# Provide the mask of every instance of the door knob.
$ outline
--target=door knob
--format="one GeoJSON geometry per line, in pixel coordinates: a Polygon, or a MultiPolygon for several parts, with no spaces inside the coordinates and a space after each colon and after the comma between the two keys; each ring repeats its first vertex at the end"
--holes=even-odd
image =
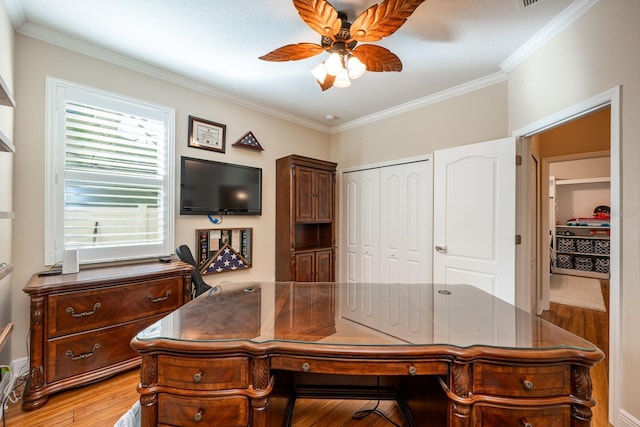
{"type": "Polygon", "coordinates": [[[436,245],[435,248],[436,251],[442,253],[446,253],[447,251],[447,247],[445,246],[436,245]]]}

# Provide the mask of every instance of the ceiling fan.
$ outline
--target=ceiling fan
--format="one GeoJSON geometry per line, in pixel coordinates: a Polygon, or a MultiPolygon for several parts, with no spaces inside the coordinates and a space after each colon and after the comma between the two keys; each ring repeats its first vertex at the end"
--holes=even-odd
{"type": "Polygon", "coordinates": [[[303,43],[285,45],[262,56],[258,59],[279,62],[306,59],[326,51],[331,54],[328,59],[311,71],[323,91],[333,87],[348,87],[353,79],[359,78],[366,71],[379,72],[394,71],[398,72],[402,70],[402,63],[399,57],[384,47],[371,44],[357,44],[365,42],[374,42],[391,35],[403,25],[409,17],[424,0],[384,0],[379,4],[371,6],[358,16],[352,23],[348,22],[346,14],[338,11],[326,0],[293,0],[294,6],[303,20],[313,29],[321,35],[321,44],[303,43]]]}

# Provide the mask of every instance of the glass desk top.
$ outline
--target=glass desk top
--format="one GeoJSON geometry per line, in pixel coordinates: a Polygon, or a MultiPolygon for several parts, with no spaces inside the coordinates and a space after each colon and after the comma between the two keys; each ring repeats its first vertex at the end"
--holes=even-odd
{"type": "Polygon", "coordinates": [[[212,289],[140,332],[136,338],[140,342],[162,340],[189,342],[219,342],[244,341],[259,344],[274,342],[288,342],[309,345],[356,346],[423,346],[442,345],[465,348],[477,346],[516,349],[544,350],[565,348],[587,352],[600,352],[593,344],[489,294],[467,285],[400,284],[254,282],[256,283],[225,283],[212,289]]]}

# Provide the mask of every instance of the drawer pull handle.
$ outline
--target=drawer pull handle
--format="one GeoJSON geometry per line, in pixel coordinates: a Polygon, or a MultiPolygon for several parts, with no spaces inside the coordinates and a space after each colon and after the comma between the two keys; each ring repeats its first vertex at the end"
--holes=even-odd
{"type": "Polygon", "coordinates": [[[66,312],[70,314],[72,317],[77,318],[81,318],[86,317],[92,315],[96,313],[97,309],[101,307],[101,303],[95,303],[92,310],[78,313],[75,313],[75,312],[74,308],[70,307],[66,307],[66,312]]]}
{"type": "Polygon", "coordinates": [[[408,371],[409,375],[414,376],[417,374],[417,368],[414,366],[410,366],[408,371]]]}
{"type": "Polygon", "coordinates": [[[171,290],[167,290],[164,297],[162,297],[154,298],[151,294],[147,294],[147,298],[153,303],[161,302],[167,300],[170,294],[171,294],[171,290]]]}
{"type": "Polygon", "coordinates": [[[203,414],[203,409],[198,409],[198,410],[194,415],[194,422],[198,423],[201,422],[203,414]]]}
{"type": "Polygon", "coordinates": [[[91,351],[87,353],[81,354],[77,356],[74,355],[73,351],[70,350],[66,351],[65,355],[69,357],[72,361],[76,361],[83,360],[94,355],[95,351],[100,348],[100,344],[96,343],[97,344],[94,344],[91,351]]]}
{"type": "Polygon", "coordinates": [[[202,374],[201,372],[197,372],[193,377],[193,382],[196,383],[200,383],[202,379],[202,374]]]}
{"type": "Polygon", "coordinates": [[[308,372],[310,368],[310,367],[309,363],[305,362],[302,366],[302,371],[304,372],[308,372]]]}
{"type": "Polygon", "coordinates": [[[532,381],[528,380],[524,380],[524,382],[523,382],[525,390],[530,391],[532,391],[534,388],[534,384],[532,381]]]}

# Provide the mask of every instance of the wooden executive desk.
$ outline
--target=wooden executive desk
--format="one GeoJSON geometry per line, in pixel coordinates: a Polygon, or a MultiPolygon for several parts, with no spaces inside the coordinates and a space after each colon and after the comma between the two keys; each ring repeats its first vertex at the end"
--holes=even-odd
{"type": "Polygon", "coordinates": [[[398,399],[406,426],[524,426],[528,427],[591,426],[592,406],[590,368],[604,356],[593,344],[470,286],[307,283],[248,283],[225,285],[199,297],[137,334],[131,344],[142,356],[140,392],[143,426],[167,425],[266,426],[291,424],[296,396],[398,399]]]}

